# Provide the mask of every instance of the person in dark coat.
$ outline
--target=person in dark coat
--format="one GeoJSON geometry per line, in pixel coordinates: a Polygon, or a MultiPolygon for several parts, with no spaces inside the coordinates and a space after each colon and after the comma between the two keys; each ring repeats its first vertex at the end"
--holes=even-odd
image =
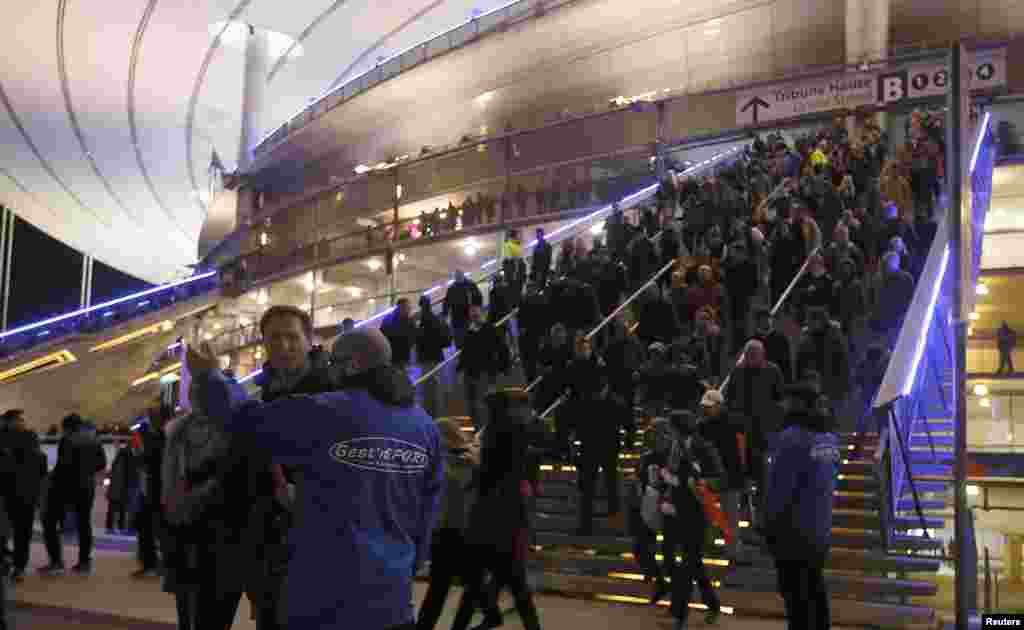
{"type": "Polygon", "coordinates": [[[125,444],[117,450],[111,469],[107,491],[108,506],[106,520],[106,529],[110,532],[123,532],[127,530],[127,515],[136,513],[137,504],[141,496],[141,477],[139,473],[140,462],[129,445],[125,444]]]}
{"type": "Polygon", "coordinates": [[[44,526],[44,537],[50,562],[39,571],[49,576],[64,575],[63,546],[57,528],[63,521],[69,507],[75,512],[79,541],[79,560],[73,571],[84,576],[92,573],[92,513],[96,489],[96,475],[106,469],[107,461],[102,446],[96,436],[95,428],[76,414],[72,414],[63,419],[64,433],[58,448],[58,459],[52,475],[44,526]]]}
{"type": "Polygon", "coordinates": [[[141,506],[135,520],[135,527],[137,531],[139,570],[133,573],[133,577],[140,578],[156,574],[161,560],[158,550],[159,537],[163,535],[163,520],[160,505],[160,496],[162,484],[162,463],[165,441],[163,429],[165,422],[170,419],[169,410],[159,407],[152,407],[148,413],[148,420],[137,434],[138,439],[132,448],[137,450],[136,457],[139,458],[143,477],[141,506]]]}
{"type": "Polygon", "coordinates": [[[535,491],[530,481],[529,458],[530,438],[527,426],[532,418],[528,393],[521,389],[508,389],[489,394],[486,401],[492,421],[484,433],[480,469],[475,486],[476,496],[469,518],[467,540],[471,565],[466,585],[467,596],[462,599],[451,630],[466,630],[479,602],[485,601],[484,573],[489,571],[493,577],[493,590],[499,591],[507,587],[512,592],[520,619],[526,630],[540,630],[540,623],[527,580],[526,557],[529,533],[529,500],[535,491]]]}
{"type": "Polygon", "coordinates": [[[874,310],[871,326],[874,331],[886,335],[890,349],[894,347],[897,336],[913,298],[915,283],[912,275],[901,269],[901,256],[894,252],[887,252],[883,258],[883,269],[881,273],[874,303],[874,310]]]}
{"type": "MultiPolygon", "coordinates": [[[[709,525],[698,493],[701,486],[715,487],[723,473],[723,466],[715,449],[698,435],[696,415],[688,411],[674,411],[669,419],[677,435],[667,465],[662,472],[663,493],[666,498],[661,510],[665,516],[665,554],[674,558],[677,547],[682,552],[683,564],[677,567],[670,567],[672,579],[672,614],[676,620],[675,629],[680,630],[686,629],[693,584],[697,583],[707,610],[705,622],[709,625],[715,625],[720,615],[720,602],[703,565],[704,546],[709,525]]],[[[665,584],[658,584],[651,603],[657,603],[665,593],[665,584]]]]}
{"type": "Polygon", "coordinates": [[[794,290],[795,296],[795,301],[801,321],[805,321],[809,309],[818,308],[830,309],[832,297],[833,279],[826,269],[824,260],[822,256],[815,254],[809,260],[806,274],[800,280],[794,290]]]}
{"type": "Polygon", "coordinates": [[[833,403],[838,405],[842,403],[850,389],[851,381],[851,365],[847,341],[836,323],[830,321],[824,308],[813,308],[808,313],[808,326],[804,329],[797,356],[797,374],[801,375],[811,370],[821,375],[823,390],[833,403]]]}
{"type": "Polygon", "coordinates": [[[470,321],[470,307],[483,305],[483,296],[478,287],[467,278],[463,272],[456,270],[454,283],[448,288],[443,304],[442,313],[443,317],[450,317],[450,324],[456,345],[460,350],[470,321]]]}
{"type": "Polygon", "coordinates": [[[545,232],[543,228],[537,228],[536,233],[536,238],[537,242],[534,248],[531,259],[530,280],[542,289],[547,286],[548,278],[550,274],[553,254],[551,246],[545,239],[545,232]]]}
{"type": "Polygon", "coordinates": [[[412,358],[412,351],[415,345],[417,331],[412,311],[412,305],[408,298],[400,298],[396,303],[395,308],[392,313],[385,318],[380,327],[381,331],[391,344],[393,365],[401,370],[407,368],[412,358]]]}
{"type": "MultiPolygon", "coordinates": [[[[11,475],[3,479],[1,492],[14,544],[10,575],[14,581],[20,581],[28,564],[33,525],[43,478],[46,474],[46,461],[35,433],[25,428],[23,410],[11,410],[4,413],[0,421],[0,447],[10,453],[11,475]]],[[[4,536],[0,549],[7,549],[6,536],[4,536]]]]}
{"type": "Polygon", "coordinates": [[[772,303],[776,304],[782,296],[789,284],[796,276],[804,260],[805,247],[798,227],[789,219],[780,224],[774,235],[771,253],[771,267],[772,303]]]}
{"type": "Polygon", "coordinates": [[[659,260],[655,249],[649,238],[642,233],[638,233],[629,245],[629,269],[631,288],[635,290],[652,277],[659,268],[659,260]]]}
{"type": "Polygon", "coordinates": [[[1007,322],[1003,321],[997,332],[997,345],[1000,361],[996,374],[1013,374],[1015,370],[1013,362],[1013,354],[1016,344],[1016,334],[1014,330],[1010,328],[1007,322]]]}
{"type": "Polygon", "coordinates": [[[562,323],[553,324],[539,355],[540,379],[534,400],[536,409],[540,413],[550,405],[565,390],[565,381],[568,377],[567,368],[574,357],[574,350],[570,342],[567,329],[562,323]]]}
{"type": "MultiPolygon", "coordinates": [[[[720,391],[712,389],[705,393],[700,402],[701,419],[699,433],[716,451],[722,463],[723,473],[720,482],[720,495],[722,508],[728,517],[734,532],[738,531],[741,496],[746,486],[749,455],[745,442],[747,423],[744,417],[732,411],[726,406],[724,397],[720,391]]],[[[733,559],[737,559],[741,551],[739,536],[735,536],[732,544],[728,550],[733,559]]]]}
{"type": "MultiPolygon", "coordinates": [[[[469,581],[471,560],[466,540],[468,519],[472,505],[472,486],[480,464],[479,446],[468,439],[460,424],[449,418],[440,418],[437,423],[445,454],[445,488],[440,519],[434,532],[431,546],[429,586],[420,607],[417,618],[416,630],[433,630],[440,618],[449,592],[458,577],[467,585],[469,581]]],[[[502,615],[494,600],[489,597],[484,603],[484,621],[482,625],[488,628],[495,628],[503,625],[502,615]]]]}
{"type": "Polygon", "coordinates": [[[608,499],[608,512],[614,524],[624,527],[621,511],[619,491],[619,463],[620,437],[619,430],[623,423],[622,413],[610,413],[601,411],[608,394],[608,369],[603,360],[594,354],[591,341],[580,335],[576,341],[576,358],[568,367],[568,385],[570,397],[563,415],[568,418],[568,424],[581,442],[581,459],[579,465],[579,483],[581,494],[579,515],[578,536],[590,536],[593,532],[593,507],[598,471],[602,470],[608,499]]]}
{"type": "Polygon", "coordinates": [[[831,544],[833,497],[840,458],[838,439],[828,428],[826,417],[814,411],[819,395],[813,387],[793,385],[788,393],[789,407],[785,428],[777,439],[771,457],[766,487],[763,531],[767,548],[774,557],[780,594],[784,600],[789,629],[830,628],[829,598],[823,572],[831,544]]]}
{"type": "MultiPolygon", "coordinates": [[[[246,586],[258,630],[277,630],[280,626],[280,613],[289,555],[288,538],[293,522],[292,515],[277,495],[282,484],[297,486],[302,484],[295,470],[271,464],[270,458],[243,436],[235,436],[233,449],[245,460],[231,463],[232,469],[249,470],[247,506],[251,528],[246,534],[247,540],[256,542],[247,545],[252,568],[246,586]]],[[[256,381],[261,387],[261,399],[267,404],[294,395],[311,395],[337,390],[343,377],[335,372],[325,351],[319,346],[313,346],[313,324],[308,312],[294,307],[274,305],[261,316],[260,327],[269,357],[256,381]]],[[[344,371],[347,367],[339,364],[338,369],[344,371]]]]}
{"type": "MultiPolygon", "coordinates": [[[[0,559],[0,630],[7,630],[6,600],[7,578],[9,571],[9,559],[5,554],[0,559]]],[[[0,478],[10,482],[15,475],[17,466],[13,452],[0,446],[0,478]]],[[[5,503],[4,497],[0,494],[0,539],[5,541],[11,536],[13,531],[5,503]]]]}
{"type": "MultiPolygon", "coordinates": [[[[164,590],[175,594],[180,628],[227,630],[233,624],[241,597],[253,567],[250,563],[252,555],[246,534],[250,529],[248,503],[249,470],[233,452],[232,438],[224,429],[224,419],[210,417],[204,413],[196,393],[197,385],[193,382],[190,394],[192,413],[167,423],[162,477],[162,501],[166,523],[164,563],[164,590]]],[[[287,501],[282,482],[278,500],[287,501]]]]}
{"type": "Polygon", "coordinates": [[[756,314],[756,329],[752,338],[761,342],[765,348],[767,360],[778,366],[782,373],[784,379],[787,384],[792,383],[794,378],[792,364],[793,360],[790,341],[785,334],[775,329],[775,319],[769,309],[760,309],[756,314]]]}
{"type": "MultiPolygon", "coordinates": [[[[429,296],[423,294],[419,301],[419,320],[416,337],[416,356],[422,374],[426,374],[434,370],[445,358],[445,351],[452,343],[451,332],[446,322],[435,314],[429,296]]],[[[447,393],[441,374],[435,374],[422,384],[422,397],[424,410],[435,418],[445,415],[447,393]]]]}
{"type": "Polygon", "coordinates": [[[482,430],[488,422],[487,407],[484,402],[488,389],[494,385],[498,374],[507,370],[509,362],[508,349],[498,329],[491,323],[484,320],[481,307],[473,304],[470,308],[470,318],[461,355],[460,354],[457,370],[463,374],[466,402],[476,430],[482,430]]]}
{"type": "Polygon", "coordinates": [[[538,364],[541,345],[551,326],[553,318],[549,308],[548,296],[541,289],[541,285],[531,281],[528,285],[517,318],[519,329],[519,349],[525,378],[527,383],[532,383],[538,375],[538,364]]]}
{"type": "Polygon", "coordinates": [[[732,347],[737,350],[745,343],[748,335],[748,325],[751,300],[757,293],[760,284],[760,280],[756,261],[752,259],[745,243],[737,242],[730,247],[729,256],[725,264],[725,285],[729,300],[732,347]]]}
{"type": "Polygon", "coordinates": [[[851,342],[857,337],[863,323],[867,308],[866,303],[866,291],[860,277],[857,273],[855,261],[849,258],[844,258],[837,262],[837,270],[833,284],[830,311],[834,318],[839,322],[844,333],[851,342]]]}
{"type": "Polygon", "coordinates": [[[658,286],[654,285],[649,287],[641,301],[637,310],[637,319],[639,324],[637,335],[646,346],[657,341],[664,344],[671,344],[681,335],[681,328],[674,307],[662,295],[658,286]]]}

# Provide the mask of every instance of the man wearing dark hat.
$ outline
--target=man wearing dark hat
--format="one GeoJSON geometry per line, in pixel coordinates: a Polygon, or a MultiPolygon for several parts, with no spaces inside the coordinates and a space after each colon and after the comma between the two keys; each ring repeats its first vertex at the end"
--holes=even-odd
{"type": "Polygon", "coordinates": [[[332,351],[333,364],[342,374],[340,391],[307,395],[290,395],[264,405],[249,400],[244,389],[218,372],[218,361],[208,346],[188,349],[187,365],[198,386],[198,400],[209,416],[226,419],[225,430],[246,437],[277,464],[294,467],[303,478],[290,539],[301,542],[292,546],[285,592],[287,627],[333,629],[356,627],[372,630],[407,628],[413,625],[412,586],[418,567],[427,556],[433,527],[440,509],[444,469],[438,429],[427,414],[414,405],[414,389],[405,373],[391,366],[391,347],[378,329],[362,328],[339,337],[332,351]],[[336,579],[324,579],[325,571],[336,579]]]}
{"type": "MultiPolygon", "coordinates": [[[[28,562],[34,520],[40,492],[42,479],[46,472],[45,454],[41,451],[38,438],[35,433],[26,429],[23,423],[23,410],[18,409],[6,411],[0,419],[0,447],[11,455],[11,475],[0,480],[0,491],[5,503],[14,541],[14,551],[12,561],[12,579],[20,581],[28,562]]],[[[0,542],[0,548],[7,549],[5,536],[0,542]]]]}
{"type": "Polygon", "coordinates": [[[780,593],[784,601],[790,628],[828,628],[830,624],[829,600],[822,571],[830,549],[833,497],[840,456],[837,436],[829,431],[829,417],[820,410],[820,393],[813,385],[801,384],[787,388],[788,411],[784,429],[777,437],[769,460],[764,505],[763,530],[767,547],[775,559],[780,593]]]}

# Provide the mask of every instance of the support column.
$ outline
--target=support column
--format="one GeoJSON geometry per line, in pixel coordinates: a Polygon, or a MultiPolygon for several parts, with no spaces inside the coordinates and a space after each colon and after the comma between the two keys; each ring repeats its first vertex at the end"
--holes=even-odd
{"type": "Polygon", "coordinates": [[[1006,555],[1009,567],[1009,582],[1012,584],[1020,584],[1022,580],[1022,537],[1017,535],[1007,535],[1007,551],[1006,555]]]}
{"type": "MultiPolygon", "coordinates": [[[[847,64],[859,64],[889,57],[889,47],[891,0],[846,0],[846,19],[845,23],[846,59],[847,64]]],[[[852,138],[858,133],[854,118],[850,117],[847,122],[847,128],[852,138]]],[[[885,113],[877,114],[876,120],[881,128],[885,129],[885,113]]]]}
{"type": "Polygon", "coordinates": [[[91,306],[93,271],[93,263],[94,259],[88,255],[84,255],[83,259],[82,270],[80,308],[84,309],[91,306]]]}
{"type": "Polygon", "coordinates": [[[241,136],[239,148],[238,165],[239,172],[246,170],[252,162],[254,146],[261,140],[264,129],[262,118],[265,107],[266,78],[268,73],[269,60],[266,33],[247,24],[248,34],[245,51],[244,77],[241,110],[241,136]]]}
{"type": "Polygon", "coordinates": [[[13,210],[7,209],[6,215],[4,243],[7,250],[3,252],[5,261],[4,263],[2,328],[5,332],[8,328],[9,301],[10,297],[11,279],[12,254],[14,246],[14,229],[16,216],[13,210]]]}
{"type": "MultiPolygon", "coordinates": [[[[6,296],[2,295],[5,289],[4,277],[6,268],[6,258],[5,251],[7,239],[7,223],[11,214],[11,210],[5,206],[0,205],[0,296],[3,300],[4,306],[6,303],[6,296]]],[[[6,331],[6,325],[2,328],[6,331]]],[[[1,308],[6,308],[6,305],[1,308]]]]}
{"type": "Polygon", "coordinates": [[[659,182],[665,178],[667,171],[666,156],[665,145],[667,141],[667,116],[664,102],[658,102],[656,106],[657,119],[656,128],[656,138],[654,146],[654,151],[656,159],[655,163],[656,165],[655,173],[659,182]]]}

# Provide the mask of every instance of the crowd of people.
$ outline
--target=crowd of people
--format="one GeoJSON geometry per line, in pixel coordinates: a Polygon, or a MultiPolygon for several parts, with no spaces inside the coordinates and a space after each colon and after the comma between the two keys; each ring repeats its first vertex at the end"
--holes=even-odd
{"type": "MultiPolygon", "coordinates": [[[[906,145],[889,154],[885,134],[866,120],[852,139],[843,122],[789,143],[779,134],[757,140],[735,163],[708,177],[664,176],[655,205],[635,215],[615,207],[590,248],[578,237],[553,248],[540,228],[528,262],[518,234],[510,234],[500,268],[486,291],[458,272],[438,312],[426,295],[417,307],[403,298],[378,329],[348,325],[329,353],[315,344],[309,313],[289,306],[271,306],[259,322],[267,358],[258,402],[221,371],[208,348],[189,348],[185,362],[191,378],[182,414],[158,408],[114,459],[110,477],[108,529],[125,529],[126,520],[138,531],[139,578],[159,572],[177,602],[180,628],[229,629],[244,593],[260,628],[434,628],[455,578],[466,586],[453,627],[465,630],[479,609],[486,629],[503,623],[496,592],[509,588],[525,628],[541,627],[526,578],[529,535],[542,461],[574,462],[580,490],[577,535],[592,535],[599,476],[604,482],[611,529],[631,533],[655,603],[671,590],[677,627],[686,627],[692,586],[696,581],[713,624],[721,608],[701,561],[708,531],[724,529],[729,558],[742,563],[753,540],[773,554],[792,627],[828,627],[828,608],[822,570],[828,550],[838,426],[861,418],[881,379],[935,229],[942,151],[933,116],[913,116],[906,145]],[[618,464],[623,447],[634,444],[641,428],[649,438],[636,485],[623,497],[618,464]],[[475,432],[471,438],[450,415],[453,382],[459,382],[475,432]],[[429,557],[431,586],[417,616],[412,605],[412,578],[429,557]],[[497,388],[501,374],[521,369],[521,386],[497,388]],[[427,376],[417,392],[408,375],[414,363],[427,376]],[[753,522],[758,537],[740,536],[741,515],[753,522]],[[452,377],[444,368],[452,346],[460,352],[452,377]],[[719,496],[725,522],[716,520],[707,502],[719,496]],[[654,553],[658,532],[664,533],[662,565],[654,553]]],[[[80,544],[76,573],[91,572],[91,516],[98,474],[108,463],[92,426],[74,415],[65,420],[55,470],[47,474],[38,444],[9,411],[0,432],[0,474],[14,548],[9,557],[15,579],[23,578],[40,482],[50,479],[43,519],[49,563],[42,571],[52,577],[65,572],[59,533],[66,511],[76,512],[80,544]]]]}

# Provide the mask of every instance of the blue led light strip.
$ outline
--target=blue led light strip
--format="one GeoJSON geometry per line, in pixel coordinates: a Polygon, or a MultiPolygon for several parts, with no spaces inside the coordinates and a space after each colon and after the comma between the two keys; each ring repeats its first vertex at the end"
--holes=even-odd
{"type": "Polygon", "coordinates": [[[918,368],[923,355],[929,331],[934,317],[934,313],[941,288],[947,268],[950,255],[948,244],[943,252],[939,273],[933,287],[926,313],[925,324],[920,336],[917,341],[908,380],[905,384],[902,392],[904,396],[909,396],[913,388],[918,368]]]}
{"type": "Polygon", "coordinates": [[[82,309],[9,330],[0,334],[0,340],[32,329],[56,323],[84,314],[104,309],[116,305],[160,292],[166,289],[170,289],[214,276],[218,272],[210,272],[192,277],[187,279],[164,285],[82,309]]]}

